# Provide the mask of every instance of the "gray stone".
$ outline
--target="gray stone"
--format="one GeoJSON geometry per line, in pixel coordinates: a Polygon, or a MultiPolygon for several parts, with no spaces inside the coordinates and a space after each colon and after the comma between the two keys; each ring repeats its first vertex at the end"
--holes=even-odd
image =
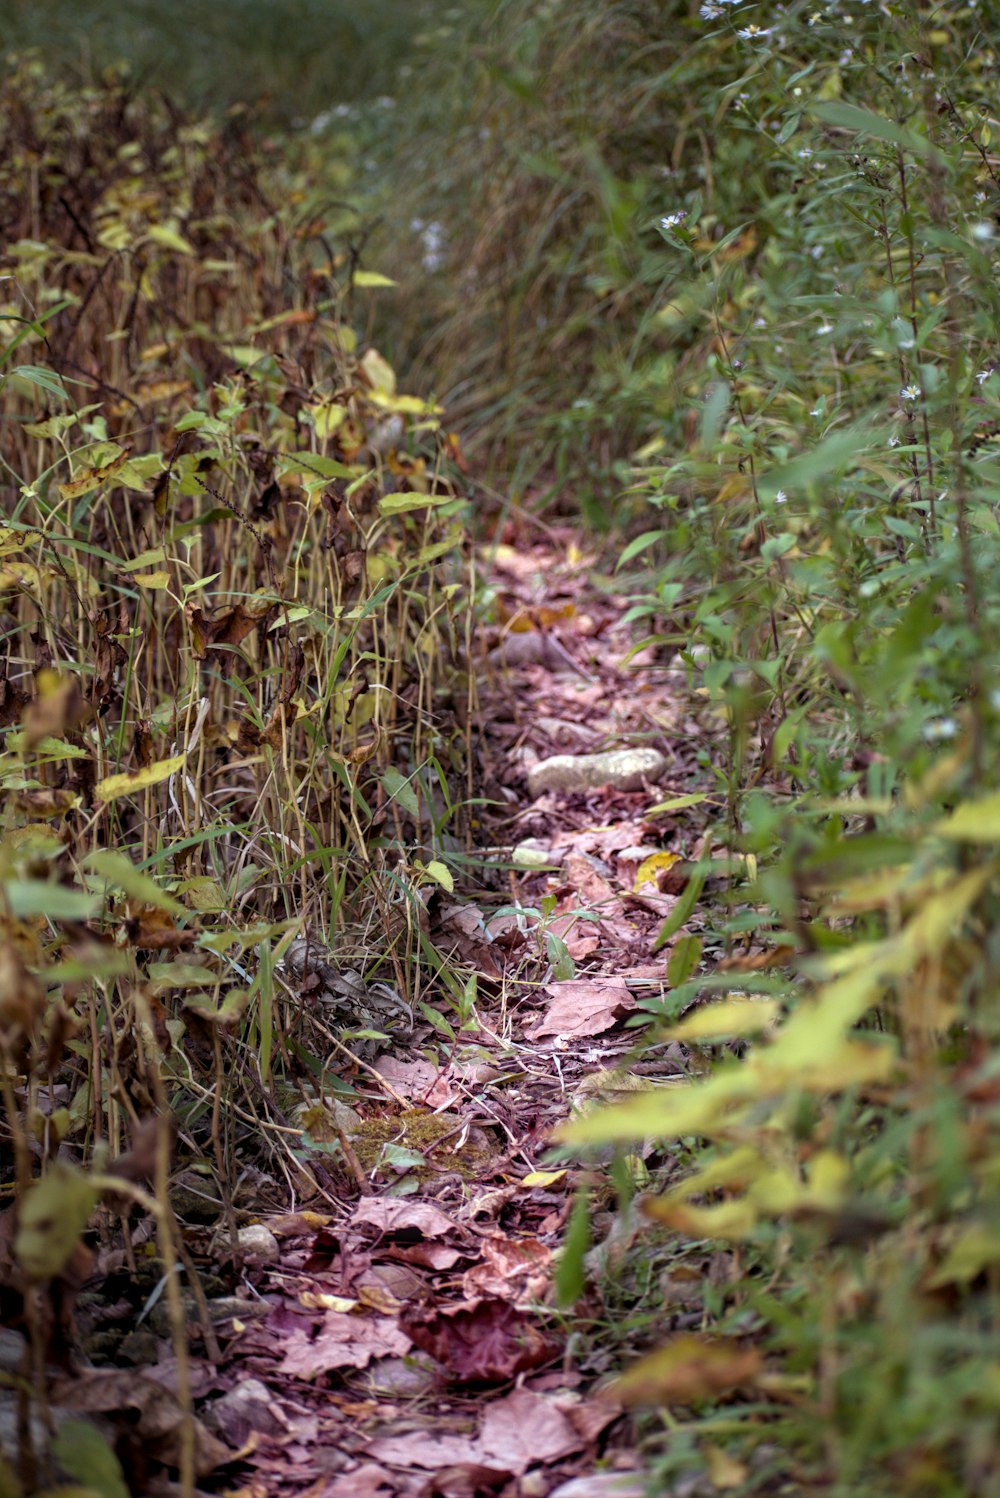
{"type": "Polygon", "coordinates": [[[252,1224],[239,1229],[237,1236],[239,1245],[243,1253],[260,1262],[271,1263],[280,1260],[281,1251],[277,1240],[271,1231],[263,1224],[252,1224]]]}
{"type": "Polygon", "coordinates": [[[628,790],[641,788],[645,781],[656,779],[667,770],[667,760],[657,751],[650,748],[629,748],[597,754],[580,756],[561,755],[548,758],[535,765],[528,773],[529,791],[533,798],[549,790],[564,791],[608,785],[616,789],[628,790]]]}

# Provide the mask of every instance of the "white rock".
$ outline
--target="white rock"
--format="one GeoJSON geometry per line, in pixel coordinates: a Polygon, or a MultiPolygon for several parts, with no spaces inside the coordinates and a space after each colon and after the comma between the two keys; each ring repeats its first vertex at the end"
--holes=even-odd
{"type": "Polygon", "coordinates": [[[630,748],[598,754],[579,756],[565,755],[553,756],[538,763],[528,773],[529,793],[535,798],[547,790],[570,790],[608,785],[621,790],[639,789],[646,780],[654,780],[667,770],[667,762],[662,754],[651,748],[630,748]]]}

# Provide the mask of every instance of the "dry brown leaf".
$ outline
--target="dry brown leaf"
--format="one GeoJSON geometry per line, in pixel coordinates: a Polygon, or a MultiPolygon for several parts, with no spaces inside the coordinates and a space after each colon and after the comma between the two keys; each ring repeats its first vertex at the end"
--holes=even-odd
{"type": "Polygon", "coordinates": [[[530,1317],[502,1298],[490,1298],[443,1307],[410,1307],[400,1315],[400,1324],[415,1344],[442,1364],[453,1378],[470,1383],[499,1383],[546,1362],[558,1354],[558,1345],[543,1333],[530,1317]]]}
{"type": "Polygon", "coordinates": [[[412,1342],[393,1317],[365,1316],[330,1310],[325,1314],[317,1336],[313,1337],[309,1332],[294,1332],[283,1341],[284,1355],[278,1371],[307,1380],[311,1380],[331,1370],[341,1368],[364,1368],[374,1357],[406,1355],[412,1342]]]}
{"type": "Polygon", "coordinates": [[[450,1235],[460,1236],[461,1231],[455,1222],[430,1203],[418,1200],[381,1197],[372,1197],[358,1203],[352,1215],[352,1225],[372,1226],[389,1235],[417,1235],[425,1239],[440,1238],[450,1235]]]}
{"type": "Polygon", "coordinates": [[[546,1014],[527,1032],[533,1041],[547,1036],[569,1037],[595,1035],[612,1027],[617,1020],[634,1009],[635,1001],[624,982],[618,979],[578,979],[546,985],[545,991],[552,999],[546,1014]]]}
{"type": "Polygon", "coordinates": [[[537,1237],[511,1238],[504,1234],[496,1234],[482,1241],[482,1260],[470,1268],[463,1277],[463,1295],[468,1300],[489,1295],[518,1299],[525,1297],[540,1298],[548,1281],[551,1252],[537,1237]]]}
{"type": "Polygon", "coordinates": [[[480,1442],[486,1461],[503,1461],[519,1476],[533,1465],[557,1460],[580,1450],[583,1444],[581,1436],[552,1399],[525,1389],[517,1389],[503,1399],[489,1403],[483,1419],[480,1442]]]}
{"type": "MultiPolygon", "coordinates": [[[[86,1369],[56,1383],[49,1391],[50,1402],[62,1409],[84,1414],[123,1415],[123,1437],[141,1439],[147,1455],[167,1465],[179,1466],[184,1416],[182,1406],[174,1393],[152,1377],[133,1369],[123,1370],[86,1369]]],[[[198,1477],[206,1476],[230,1459],[232,1453],[201,1422],[195,1420],[195,1464],[198,1477]]]]}

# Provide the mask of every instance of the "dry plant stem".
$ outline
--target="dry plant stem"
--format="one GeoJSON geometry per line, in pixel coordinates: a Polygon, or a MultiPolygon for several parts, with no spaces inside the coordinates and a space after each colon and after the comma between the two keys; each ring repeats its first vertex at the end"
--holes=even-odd
{"type": "Polygon", "coordinates": [[[168,1194],[170,1147],[169,1130],[162,1115],[157,1138],[155,1162],[154,1195],[134,1183],[112,1175],[93,1174],[89,1179],[97,1191],[117,1196],[126,1195],[154,1218],[157,1226],[157,1243],[165,1279],[165,1291],[171,1328],[171,1342],[177,1366],[177,1396],[182,1412],[180,1435],[180,1478],[181,1498],[195,1498],[196,1462],[196,1431],[191,1384],[185,1313],[179,1282],[179,1262],[176,1254],[168,1194]]]}
{"type": "Polygon", "coordinates": [[[216,1024],[213,1028],[213,1043],[216,1071],[216,1081],[213,1090],[211,1126],[211,1132],[218,1184],[222,1197],[225,1219],[234,1258],[238,1256],[239,1251],[238,1232],[229,1184],[229,1178],[225,1151],[222,1138],[221,1101],[221,1090],[224,1073],[222,1057],[220,1028],[216,1024]]]}

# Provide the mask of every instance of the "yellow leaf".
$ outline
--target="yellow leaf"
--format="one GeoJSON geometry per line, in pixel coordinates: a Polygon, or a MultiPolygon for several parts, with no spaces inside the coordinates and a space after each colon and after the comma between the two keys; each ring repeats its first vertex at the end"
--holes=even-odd
{"type": "Polygon", "coordinates": [[[394,287],[398,285],[396,281],[380,273],[374,271],[356,270],[353,276],[353,284],[358,287],[367,288],[375,288],[394,287]]]}
{"type": "Polygon", "coordinates": [[[74,499],[83,495],[98,487],[120,470],[129,459],[129,449],[119,449],[116,455],[106,464],[85,469],[70,482],[58,485],[59,492],[64,499],[74,499]]]}
{"type": "Polygon", "coordinates": [[[425,867],[426,874],[449,893],[454,891],[454,880],[450,871],[444,863],[439,860],[432,860],[425,867]]]}
{"type": "Polygon", "coordinates": [[[759,1033],[769,1028],[781,1013],[781,1002],[774,999],[732,998],[718,1003],[702,1006],[665,1032],[664,1039],[684,1041],[730,1037],[739,1038],[759,1033]]]}
{"type": "Polygon", "coordinates": [[[396,376],[394,370],[377,350],[369,349],[360,361],[360,369],[368,385],[375,391],[391,396],[396,393],[396,376]]]}
{"type": "Polygon", "coordinates": [[[335,433],[343,423],[347,415],[346,407],[329,399],[305,409],[311,416],[316,436],[322,440],[326,440],[335,433]]]}
{"type": "Polygon", "coordinates": [[[522,1178],[522,1186],[533,1188],[544,1188],[554,1184],[566,1176],[566,1169],[552,1171],[539,1171],[531,1172],[522,1178]]]}
{"type": "Polygon", "coordinates": [[[1000,1262],[1000,1232],[984,1223],[973,1223],[961,1232],[948,1253],[944,1261],[929,1281],[930,1288],[937,1288],[954,1283],[966,1285],[976,1278],[986,1268],[1000,1262]]]}
{"type": "Polygon", "coordinates": [[[669,1191],[664,1199],[673,1201],[708,1192],[723,1186],[745,1186],[770,1169],[764,1159],[751,1146],[741,1146],[713,1161],[692,1176],[687,1177],[669,1191]]]}
{"type": "Polygon", "coordinates": [[[170,581],[170,573],[161,569],[152,572],[143,574],[139,573],[133,575],[132,581],[140,587],[150,589],[161,589],[167,587],[170,581]]]}
{"type": "Polygon", "coordinates": [[[1000,793],[994,793],[986,797],[963,803],[948,817],[936,824],[934,829],[939,835],[947,838],[975,843],[1000,843],[1000,793]]]}
{"type": "Polygon", "coordinates": [[[668,870],[680,861],[680,855],[671,852],[661,851],[646,858],[639,866],[636,873],[633,892],[637,892],[648,883],[656,884],[656,873],[661,870],[668,870]]]}
{"type": "Polygon", "coordinates": [[[153,224],[147,229],[148,238],[158,245],[185,255],[194,255],[195,251],[190,242],[181,235],[177,229],[168,225],[153,224]]]}
{"type": "Polygon", "coordinates": [[[758,1349],[722,1339],[712,1340],[684,1333],[640,1360],[612,1385],[613,1395],[626,1405],[643,1404],[652,1405],[689,1404],[714,1397],[753,1381],[762,1367],[762,1356],[758,1349]]]}
{"type": "Polygon", "coordinates": [[[758,1085],[745,1066],[734,1065],[721,1070],[704,1082],[673,1084],[634,1094],[623,1102],[560,1126],[554,1133],[555,1141],[576,1144],[601,1144],[638,1141],[648,1137],[665,1138],[700,1134],[711,1136],[725,1132],[738,1108],[758,1091],[758,1085]]]}
{"type": "Polygon", "coordinates": [[[97,797],[101,800],[107,802],[132,794],[164,781],[182,768],[186,757],[183,753],[151,764],[137,771],[115,774],[104,778],[95,787],[97,797]]]}
{"type": "Polygon", "coordinates": [[[716,1490],[730,1490],[740,1488],[748,1476],[748,1468],[719,1447],[708,1445],[702,1449],[709,1477],[716,1490]]]}
{"type": "Polygon", "coordinates": [[[757,1226],[758,1212],[753,1204],[745,1197],[702,1207],[683,1202],[672,1202],[665,1200],[644,1203],[643,1210],[649,1216],[671,1228],[693,1238],[705,1238],[741,1241],[751,1236],[757,1226]]]}

